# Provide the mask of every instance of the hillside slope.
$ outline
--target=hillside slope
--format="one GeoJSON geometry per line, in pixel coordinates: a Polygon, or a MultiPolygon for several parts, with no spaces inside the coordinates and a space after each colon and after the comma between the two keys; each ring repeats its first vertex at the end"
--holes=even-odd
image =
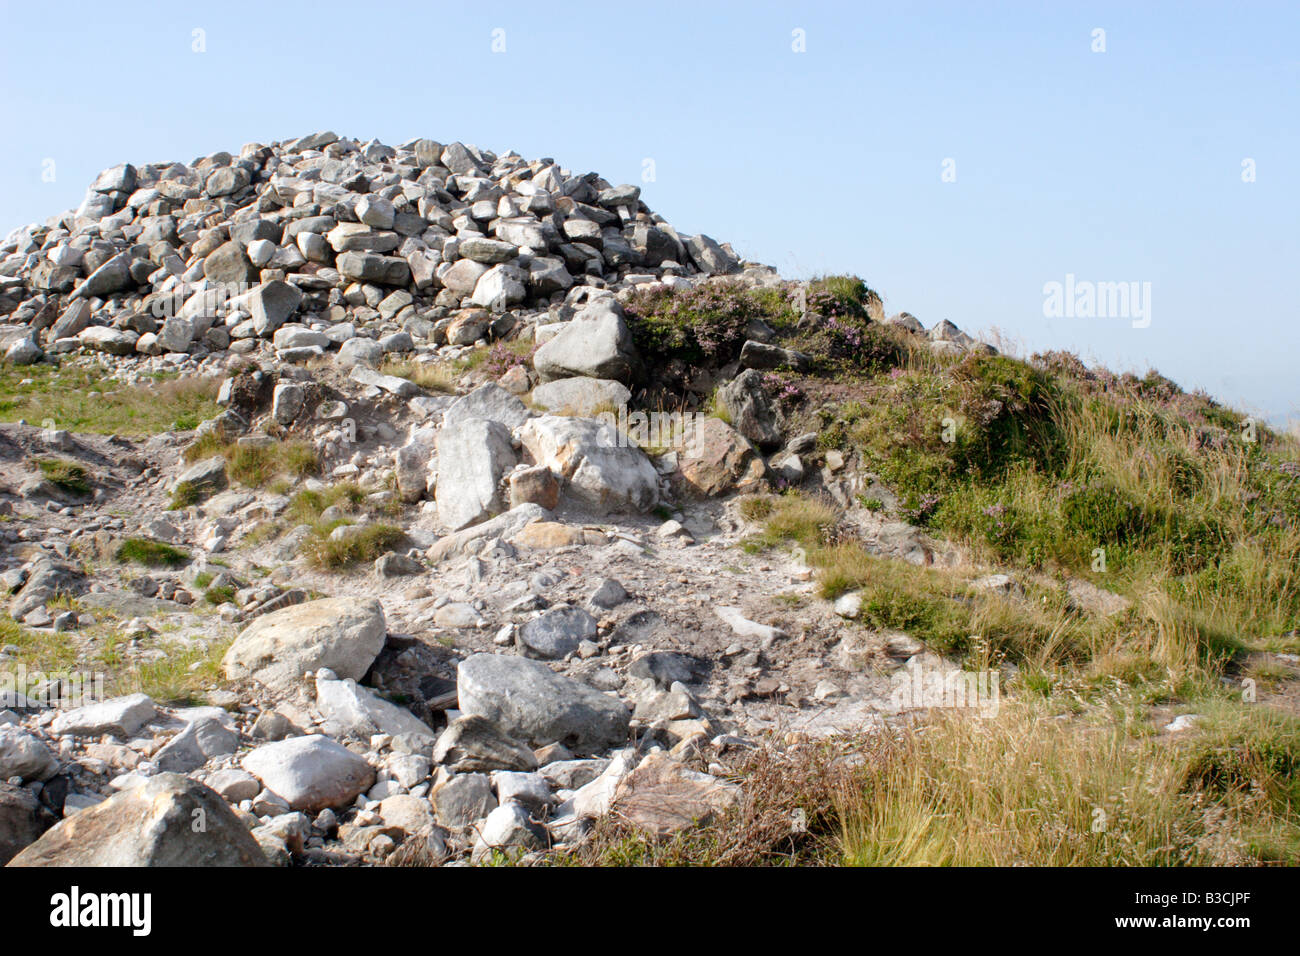
{"type": "Polygon", "coordinates": [[[0,859],[33,865],[163,860],[198,866],[221,852],[282,864],[490,862],[1161,865],[1295,862],[1300,846],[1295,764],[1300,751],[1300,451],[1293,440],[1159,376],[1114,375],[1063,353],[1008,356],[943,320],[928,328],[854,276],[792,282],[703,235],[682,235],[648,209],[636,189],[539,160],[420,139],[395,148],[323,133],[180,163],[117,166],[101,174],[78,209],[14,232],[0,246],[0,577],[10,595],[0,654],[10,671],[0,716],[0,859]],[[211,801],[217,838],[130,825],[144,801],[211,801]]]}

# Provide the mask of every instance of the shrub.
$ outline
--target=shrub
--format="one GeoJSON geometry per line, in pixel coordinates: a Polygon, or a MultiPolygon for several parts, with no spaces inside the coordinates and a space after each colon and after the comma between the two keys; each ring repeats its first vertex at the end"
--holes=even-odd
{"type": "Polygon", "coordinates": [[[638,348],[649,359],[660,362],[675,358],[694,364],[720,366],[734,359],[747,337],[746,330],[751,321],[770,317],[769,306],[737,282],[718,282],[698,285],[685,292],[660,288],[635,292],[625,307],[629,327],[638,348]]]}

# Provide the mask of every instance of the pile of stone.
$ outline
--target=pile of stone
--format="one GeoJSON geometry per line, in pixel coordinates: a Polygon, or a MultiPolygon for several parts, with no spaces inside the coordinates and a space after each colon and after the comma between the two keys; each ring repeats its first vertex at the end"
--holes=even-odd
{"type": "MultiPolygon", "coordinates": [[[[380,602],[324,599],[266,614],[242,631],[222,661],[227,678],[245,683],[261,704],[167,709],[140,693],[62,710],[11,693],[0,716],[0,859],[15,865],[235,865],[380,863],[402,845],[424,862],[485,859],[495,852],[512,856],[574,844],[594,821],[613,810],[650,832],[665,835],[724,811],[738,800],[736,788],[689,764],[728,744],[681,683],[648,658],[638,696],[629,702],[557,673],[540,660],[504,654],[472,654],[459,664],[457,686],[440,731],[361,683],[388,638],[380,602]],[[661,735],[638,746],[629,739],[633,719],[658,718],[661,735]],[[201,810],[204,826],[191,825],[201,810]]],[[[581,612],[544,623],[538,642],[563,643],[582,630],[581,612]]]]}
{"type": "Polygon", "coordinates": [[[10,362],[35,362],[45,352],[99,351],[117,355],[249,350],[261,338],[290,353],[318,353],[355,337],[357,326],[389,321],[407,333],[407,339],[375,343],[386,350],[414,339],[464,345],[510,330],[509,310],[560,308],[576,289],[619,289],[654,283],[685,284],[691,276],[735,273],[741,266],[731,249],[704,235],[681,235],[641,202],[639,186],[611,184],[593,173],[577,174],[554,163],[419,138],[396,148],[319,133],[282,143],[245,145],[237,155],[220,152],[192,162],[116,166],[100,174],[77,209],[17,230],[0,243],[0,315],[24,330],[6,348],[10,362]]]}

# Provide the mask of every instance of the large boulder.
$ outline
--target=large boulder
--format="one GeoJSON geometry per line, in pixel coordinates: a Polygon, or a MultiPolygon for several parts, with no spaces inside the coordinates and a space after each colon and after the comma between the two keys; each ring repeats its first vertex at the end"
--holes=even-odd
{"type": "Polygon", "coordinates": [[[557,674],[542,662],[518,657],[475,653],[458,666],[458,687],[460,708],[464,714],[484,717],[508,736],[524,740],[538,746],[558,742],[572,750],[590,751],[624,743],[628,734],[629,712],[623,703],[573,679],[557,674]]]}
{"type": "Polygon", "coordinates": [[[48,780],[59,770],[59,762],[40,738],[18,726],[0,725],[0,781],[16,777],[24,782],[48,780]]]}
{"type": "Polygon", "coordinates": [[[743,436],[761,447],[779,445],[782,440],[780,412],[763,386],[763,373],[756,369],[748,369],[718,390],[718,397],[737,431],[743,436]]]}
{"type": "Polygon", "coordinates": [[[146,694],[138,693],[92,703],[76,709],[59,713],[51,725],[51,731],[58,735],[70,735],[86,737],[100,737],[108,734],[124,739],[134,736],[156,717],[157,712],[153,702],[146,694]]]}
{"type": "Polygon", "coordinates": [[[409,282],[411,275],[409,265],[405,259],[380,255],[366,252],[349,251],[340,254],[336,261],[338,271],[346,278],[358,281],[379,283],[385,285],[404,286],[409,282]]]}
{"type": "Polygon", "coordinates": [[[455,401],[443,414],[442,423],[444,427],[471,419],[484,419],[497,422],[512,430],[527,421],[530,416],[529,411],[521,400],[496,383],[486,383],[455,401]]]}
{"type": "Polygon", "coordinates": [[[437,444],[439,471],[435,495],[440,522],[454,532],[482,521],[505,510],[506,504],[501,485],[502,478],[517,462],[509,429],[501,423],[482,418],[469,418],[443,427],[439,433],[437,444]]]}
{"type": "Polygon", "coordinates": [[[131,257],[129,253],[123,252],[113,257],[93,271],[71,294],[71,299],[104,297],[131,287],[134,283],[131,274],[131,257]]]}
{"type": "Polygon", "coordinates": [[[577,650],[581,641],[594,639],[597,634],[597,621],[582,608],[569,605],[561,605],[550,609],[523,624],[519,629],[517,639],[520,650],[528,656],[546,659],[561,659],[577,650]]]}
{"type": "Polygon", "coordinates": [[[727,253],[717,242],[706,235],[687,236],[683,242],[693,261],[701,271],[709,275],[721,275],[733,273],[739,268],[739,263],[734,256],[727,253]]]}
{"type": "Polygon", "coordinates": [[[178,774],[162,773],[141,784],[66,818],[17,855],[9,866],[125,867],[153,866],[168,867],[243,867],[268,865],[264,855],[247,828],[218,794],[207,787],[178,774]]]}
{"type": "Polygon", "coordinates": [[[658,473],[644,453],[608,422],[548,415],[529,420],[515,431],[533,463],[547,467],[562,479],[565,493],[585,507],[601,513],[649,511],[659,501],[658,473]]]}
{"type": "Polygon", "coordinates": [[[693,825],[706,823],[739,803],[741,793],[735,785],[725,783],[710,775],[691,770],[661,751],[647,755],[638,766],[618,782],[613,801],[613,810],[625,821],[658,837],[664,837],[693,825]]]}
{"type": "Polygon", "coordinates": [[[84,348],[118,356],[127,356],[133,354],[139,337],[136,333],[126,330],[121,330],[104,326],[89,326],[78,334],[77,338],[84,348]]]}
{"type": "Polygon", "coordinates": [[[426,557],[434,566],[453,557],[465,555],[484,541],[494,537],[510,538],[530,523],[547,519],[549,511],[536,503],[528,502],[516,506],[504,513],[479,524],[445,536],[432,544],[426,553],[426,557]]]}
{"type": "Polygon", "coordinates": [[[629,384],[641,374],[642,364],[630,331],[624,319],[622,308],[613,298],[603,298],[583,308],[555,337],[540,347],[534,357],[534,366],[543,382],[577,376],[601,379],[612,379],[629,384]]]}
{"type": "Polygon", "coordinates": [[[686,434],[686,439],[677,457],[678,466],[674,479],[683,491],[703,497],[715,496],[733,491],[754,491],[767,472],[760,454],[750,442],[724,421],[713,417],[696,417],[686,434]]]}
{"type": "Polygon", "coordinates": [[[349,804],[373,783],[375,775],[368,761],[324,735],[308,735],[266,744],[248,753],[242,760],[242,767],[256,777],[272,792],[284,799],[291,809],[312,812],[349,804]]]}
{"type": "Polygon", "coordinates": [[[437,463],[436,450],[436,430],[422,427],[414,432],[406,445],[399,448],[396,453],[396,478],[399,496],[408,503],[418,501],[430,491],[436,478],[437,463]]]}
{"type": "Polygon", "coordinates": [[[383,647],[387,631],[383,609],[378,600],[349,598],[317,600],[273,611],[258,618],[240,633],[223,658],[223,669],[229,679],[253,678],[267,687],[282,690],[291,688],[308,672],[327,667],[342,678],[359,679],[363,677],[383,647]]]}
{"type": "Polygon", "coordinates": [[[296,287],[280,280],[275,280],[260,285],[248,294],[246,301],[257,335],[264,337],[269,337],[286,322],[302,301],[303,293],[296,287]]]}
{"type": "Polygon", "coordinates": [[[232,289],[241,290],[243,286],[257,281],[259,272],[249,259],[243,246],[236,241],[228,241],[209,254],[204,261],[204,276],[212,282],[220,284],[232,289]]]}
{"type": "Polygon", "coordinates": [[[42,805],[31,790],[0,781],[0,866],[6,864],[21,850],[36,841],[56,820],[53,814],[42,805]]]}
{"type": "Polygon", "coordinates": [[[438,738],[432,752],[433,763],[443,765],[456,774],[500,770],[531,771],[537,767],[536,757],[528,747],[502,733],[495,725],[481,716],[467,715],[453,720],[438,738]]]}
{"type": "Polygon", "coordinates": [[[202,717],[189,723],[182,732],[171,739],[154,757],[154,761],[161,770],[179,773],[188,773],[203,766],[212,758],[233,753],[238,749],[239,739],[237,734],[216,717],[202,717]]]}
{"type": "Polygon", "coordinates": [[[614,380],[575,377],[556,380],[538,385],[530,396],[534,405],[549,411],[586,417],[594,415],[602,411],[615,410],[626,405],[631,399],[631,391],[622,383],[614,380]]]}

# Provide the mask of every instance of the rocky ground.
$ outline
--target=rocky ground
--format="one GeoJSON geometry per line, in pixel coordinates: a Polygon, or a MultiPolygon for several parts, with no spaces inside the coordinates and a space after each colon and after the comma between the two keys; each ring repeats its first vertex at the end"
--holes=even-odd
{"type": "MultiPolygon", "coordinates": [[[[102,173],[78,210],[17,232],[0,245],[0,338],[17,389],[30,389],[56,363],[102,380],[101,402],[161,382],[210,383],[215,405],[197,428],[99,434],[51,420],[0,425],[0,565],[14,627],[2,663],[27,679],[9,684],[0,717],[0,855],[16,864],[258,864],[455,863],[573,847],[595,819],[611,813],[662,835],[724,810],[738,799],[733,770],[749,751],[775,738],[866,732],[907,718],[896,677],[908,664],[952,670],[914,638],[859,626],[853,597],[822,601],[797,551],[752,551],[742,496],[792,485],[836,505],[843,528],[877,556],[968,570],[983,588],[1016,586],[899,518],[886,488],[775,411],[763,373],[806,363],[755,322],[739,360],[687,388],[696,412],[716,385],[720,412],[653,444],[625,439],[610,409],[649,408],[646,380],[690,370],[651,369],[631,340],[624,304],[638,289],[687,289],[720,281],[767,289],[780,278],[705,236],[681,236],[639,200],[639,190],[537,161],[420,139],[396,148],[320,134],[181,164],[123,165],[102,173]],[[68,706],[69,672],[104,673],[106,699],[68,706]]],[[[986,348],[945,322],[928,332],[905,313],[888,320],[941,355],[986,348]]],[[[1100,608],[1121,598],[1078,584],[1078,600],[1100,608]]]]}

